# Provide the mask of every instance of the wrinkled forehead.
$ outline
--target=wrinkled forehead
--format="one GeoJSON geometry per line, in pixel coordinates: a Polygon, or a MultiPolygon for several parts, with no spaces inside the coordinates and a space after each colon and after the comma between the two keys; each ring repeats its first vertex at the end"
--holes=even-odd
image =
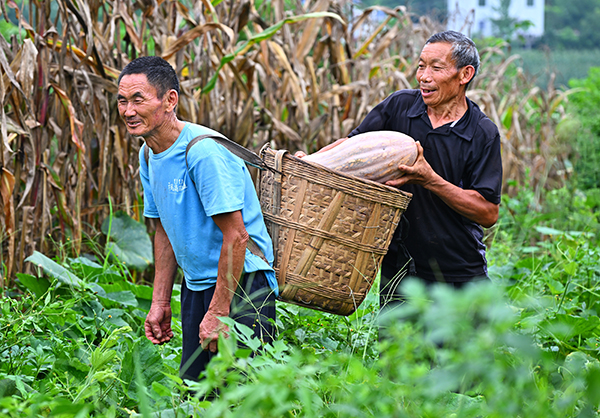
{"type": "Polygon", "coordinates": [[[119,96],[128,97],[135,95],[137,96],[141,95],[146,96],[157,96],[157,90],[148,80],[146,74],[127,74],[121,78],[118,87],[118,92],[119,96]]]}
{"type": "Polygon", "coordinates": [[[421,61],[432,62],[442,62],[450,64],[455,65],[455,62],[452,56],[453,51],[452,44],[444,42],[436,42],[434,43],[427,43],[423,48],[421,52],[420,59],[421,61]]]}

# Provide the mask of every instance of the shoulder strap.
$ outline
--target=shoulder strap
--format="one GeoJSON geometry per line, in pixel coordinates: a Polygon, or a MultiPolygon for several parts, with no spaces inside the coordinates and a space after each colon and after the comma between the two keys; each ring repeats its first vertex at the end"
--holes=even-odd
{"type": "Polygon", "coordinates": [[[186,148],[186,167],[187,165],[187,155],[191,147],[201,140],[209,138],[222,145],[229,151],[243,160],[247,163],[261,170],[267,169],[269,168],[258,155],[224,136],[215,134],[206,134],[204,135],[200,135],[192,139],[188,144],[186,148]]]}
{"type": "Polygon", "coordinates": [[[143,144],[144,148],[144,158],[145,160],[147,165],[148,165],[149,157],[149,148],[147,144],[145,143],[143,144]]]}
{"type": "Polygon", "coordinates": [[[270,265],[264,254],[256,242],[250,237],[248,239],[247,246],[248,250],[253,254],[259,257],[269,265],[270,265]]]}
{"type": "MultiPolygon", "coordinates": [[[[209,138],[222,145],[235,155],[239,157],[247,163],[261,170],[267,169],[274,171],[271,167],[267,166],[261,158],[253,152],[221,135],[211,134],[204,134],[206,135],[201,135],[194,138],[187,144],[185,155],[186,167],[189,171],[187,156],[191,147],[201,140],[209,138]]],[[[147,165],[149,160],[149,147],[145,142],[144,147],[144,157],[147,165]]]]}

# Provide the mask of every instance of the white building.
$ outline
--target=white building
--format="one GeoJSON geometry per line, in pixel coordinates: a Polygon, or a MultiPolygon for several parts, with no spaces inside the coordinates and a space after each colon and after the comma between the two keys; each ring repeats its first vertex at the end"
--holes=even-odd
{"type": "MultiPolygon", "coordinates": [[[[491,36],[496,35],[493,23],[491,19],[497,19],[501,16],[500,12],[501,0],[447,0],[448,10],[448,29],[459,31],[468,35],[491,36]]],[[[521,22],[524,21],[529,21],[534,24],[526,30],[517,30],[517,34],[532,38],[541,36],[544,32],[544,0],[511,0],[508,10],[509,17],[521,22]]]]}

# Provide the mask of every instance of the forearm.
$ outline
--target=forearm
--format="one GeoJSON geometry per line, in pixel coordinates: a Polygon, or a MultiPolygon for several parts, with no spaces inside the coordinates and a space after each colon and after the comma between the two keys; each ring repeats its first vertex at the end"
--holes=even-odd
{"type": "Polygon", "coordinates": [[[428,182],[422,186],[435,194],[451,208],[456,212],[470,220],[477,223],[482,226],[488,228],[494,225],[498,219],[499,209],[499,205],[489,202],[478,192],[474,190],[463,189],[448,182],[437,174],[428,182]]]}
{"type": "Polygon", "coordinates": [[[498,219],[499,205],[488,201],[480,193],[475,190],[469,189],[463,189],[447,181],[434,171],[424,157],[422,145],[418,141],[416,142],[418,154],[416,162],[411,166],[404,165],[402,164],[398,166],[400,177],[396,179],[386,182],[387,185],[395,187],[401,187],[406,184],[415,184],[420,185],[436,195],[457,213],[478,224],[484,227],[490,227],[494,225],[498,219]]]}
{"type": "Polygon", "coordinates": [[[174,281],[178,267],[172,246],[160,221],[158,220],[154,242],[155,268],[155,275],[153,287],[153,303],[170,304],[174,281]]]}
{"type": "Polygon", "coordinates": [[[160,220],[158,220],[154,242],[155,266],[155,275],[153,287],[153,292],[152,303],[145,322],[145,334],[150,341],[155,344],[161,344],[167,342],[173,337],[173,333],[171,329],[171,307],[170,305],[174,279],[177,269],[177,265],[171,244],[162,226],[160,220]]]}
{"type": "Polygon", "coordinates": [[[240,228],[230,228],[225,231],[219,260],[217,281],[213,298],[212,298],[209,310],[218,316],[225,316],[229,315],[230,307],[235,290],[236,290],[244,268],[245,254],[246,247],[249,236],[244,227],[240,228]]]}

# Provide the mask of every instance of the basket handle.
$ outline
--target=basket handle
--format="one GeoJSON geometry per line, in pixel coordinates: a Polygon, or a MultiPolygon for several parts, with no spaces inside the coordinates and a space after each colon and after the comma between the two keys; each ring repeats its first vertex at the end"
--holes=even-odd
{"type": "MultiPolygon", "coordinates": [[[[272,215],[279,216],[281,205],[281,200],[283,176],[282,172],[284,155],[289,151],[286,150],[278,150],[275,155],[275,165],[273,195],[272,215]]],[[[279,225],[275,222],[272,226],[272,236],[274,251],[274,265],[277,265],[278,255],[279,257],[278,251],[279,225]]],[[[283,286],[285,281],[281,274],[278,277],[278,286],[283,286]]]]}

